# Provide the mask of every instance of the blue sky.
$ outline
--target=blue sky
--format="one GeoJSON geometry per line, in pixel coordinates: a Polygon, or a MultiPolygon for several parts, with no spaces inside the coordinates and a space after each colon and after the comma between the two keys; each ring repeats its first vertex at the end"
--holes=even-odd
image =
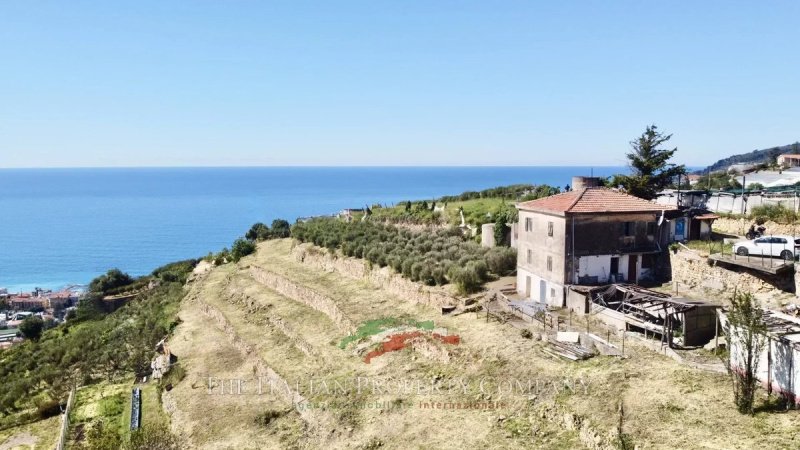
{"type": "Polygon", "coordinates": [[[700,166],[733,153],[800,141],[800,36],[800,2],[673,1],[517,2],[413,1],[290,1],[280,2],[218,1],[54,2],[22,0],[0,2],[0,167],[283,165],[623,165],[629,141],[652,122],[673,134],[679,162],[700,166]]]}

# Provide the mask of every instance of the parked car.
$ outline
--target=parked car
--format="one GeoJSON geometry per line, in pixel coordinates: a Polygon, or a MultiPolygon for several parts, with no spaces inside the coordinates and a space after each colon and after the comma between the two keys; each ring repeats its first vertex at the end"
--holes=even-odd
{"type": "Polygon", "coordinates": [[[749,255],[771,257],[779,257],[785,260],[794,260],[798,254],[800,247],[800,240],[792,236],[783,235],[777,236],[768,236],[746,241],[738,242],[734,244],[734,252],[740,256],[745,256],[749,255]]]}

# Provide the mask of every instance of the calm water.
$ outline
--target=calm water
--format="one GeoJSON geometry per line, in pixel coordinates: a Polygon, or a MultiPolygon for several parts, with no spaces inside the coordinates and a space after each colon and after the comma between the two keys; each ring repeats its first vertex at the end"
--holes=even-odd
{"type": "MultiPolygon", "coordinates": [[[[343,208],[375,203],[389,204],[408,199],[424,199],[516,183],[549,184],[562,187],[570,182],[572,175],[590,175],[590,169],[585,167],[439,167],[435,168],[196,168],[126,169],[0,169],[0,285],[13,291],[30,289],[34,286],[56,288],[69,284],[82,284],[110,268],[116,267],[135,275],[145,274],[166,262],[201,256],[229,245],[256,221],[269,223],[275,218],[285,218],[292,223],[297,217],[333,213],[343,208]]],[[[594,168],[594,176],[605,176],[622,171],[619,167],[594,168]]]]}

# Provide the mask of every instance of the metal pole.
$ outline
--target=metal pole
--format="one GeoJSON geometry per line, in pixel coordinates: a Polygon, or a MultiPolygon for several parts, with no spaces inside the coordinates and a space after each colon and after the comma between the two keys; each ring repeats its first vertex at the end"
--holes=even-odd
{"type": "Polygon", "coordinates": [[[745,213],[744,193],[745,191],[746,181],[746,177],[743,173],[743,177],[741,193],[742,197],[741,202],[741,211],[743,217],[745,213]]]}
{"type": "Polygon", "coordinates": [[[771,368],[772,364],[771,343],[771,339],[768,339],[767,358],[767,389],[768,397],[770,397],[772,392],[772,379],[771,368]]]}
{"type": "Polygon", "coordinates": [[[715,317],[715,336],[714,340],[715,344],[714,349],[715,356],[718,352],[718,341],[719,321],[718,316],[716,308],[714,309],[715,317]]]}

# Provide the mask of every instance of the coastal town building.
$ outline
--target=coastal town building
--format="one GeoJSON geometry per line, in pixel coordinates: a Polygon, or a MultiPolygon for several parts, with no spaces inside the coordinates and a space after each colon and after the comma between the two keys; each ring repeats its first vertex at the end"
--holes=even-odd
{"type": "Polygon", "coordinates": [[[677,209],[673,206],[656,204],[613,189],[592,186],[591,180],[587,186],[579,186],[571,191],[517,204],[519,212],[517,282],[517,290],[523,297],[557,307],[564,307],[567,285],[593,285],[619,282],[636,283],[641,280],[655,277],[658,257],[663,253],[669,241],[668,229],[665,225],[665,213],[677,209]]]}
{"type": "Polygon", "coordinates": [[[41,290],[38,289],[29,293],[28,292],[9,295],[6,301],[9,308],[16,311],[55,309],[62,309],[76,304],[79,298],[79,293],[75,291],[67,289],[55,292],[41,290]]]}
{"type": "Polygon", "coordinates": [[[778,164],[782,166],[787,168],[792,167],[800,167],[800,154],[781,154],[776,159],[778,164]]]}
{"type": "Polygon", "coordinates": [[[10,297],[8,300],[9,307],[13,310],[20,310],[45,309],[45,299],[41,297],[37,297],[27,293],[23,293],[10,297]]]}

